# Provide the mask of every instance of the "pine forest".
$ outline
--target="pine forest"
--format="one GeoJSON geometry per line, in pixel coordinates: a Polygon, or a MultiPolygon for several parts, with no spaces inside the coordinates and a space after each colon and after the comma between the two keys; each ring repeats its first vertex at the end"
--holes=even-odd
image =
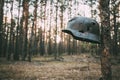
{"type": "MultiPolygon", "coordinates": [[[[120,80],[120,0],[0,0],[0,80],[120,80]],[[74,39],[74,36],[62,32],[62,30],[68,27],[68,23],[76,18],[73,17],[81,17],[79,16],[91,18],[98,22],[99,26],[100,35],[99,35],[101,42],[100,44],[92,43],[88,41],[74,39]]],[[[84,35],[83,31],[82,32],[84,35]]]]}

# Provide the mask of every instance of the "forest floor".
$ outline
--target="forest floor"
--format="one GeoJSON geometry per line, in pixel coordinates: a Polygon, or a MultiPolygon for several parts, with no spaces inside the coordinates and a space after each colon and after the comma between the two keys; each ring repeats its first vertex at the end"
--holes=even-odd
{"type": "MultiPolygon", "coordinates": [[[[81,54],[79,55],[62,56],[60,57],[56,60],[54,60],[54,57],[35,57],[33,58],[32,62],[22,61],[7,61],[4,59],[0,58],[0,80],[99,80],[100,76],[101,78],[101,74],[100,57],[98,56],[94,56],[94,57],[88,54],[81,54]]],[[[120,58],[114,58],[113,56],[111,63],[112,61],[112,72],[113,80],[120,80],[120,58]]]]}

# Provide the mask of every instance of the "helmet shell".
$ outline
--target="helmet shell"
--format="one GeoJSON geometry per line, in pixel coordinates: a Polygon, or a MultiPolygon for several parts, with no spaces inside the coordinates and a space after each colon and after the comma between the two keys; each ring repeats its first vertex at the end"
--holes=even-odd
{"type": "Polygon", "coordinates": [[[97,23],[98,22],[93,19],[85,17],[80,17],[82,16],[78,17],[75,17],[68,21],[67,28],[62,30],[64,32],[69,34],[73,36],[73,38],[79,40],[89,42],[96,43],[100,43],[100,35],[99,24],[97,23]]]}

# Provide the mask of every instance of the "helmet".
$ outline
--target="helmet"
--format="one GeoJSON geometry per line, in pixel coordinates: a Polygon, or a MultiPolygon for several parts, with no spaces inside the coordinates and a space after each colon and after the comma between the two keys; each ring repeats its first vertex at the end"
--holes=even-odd
{"type": "Polygon", "coordinates": [[[75,17],[70,20],[69,21],[67,25],[67,28],[62,30],[64,32],[69,34],[73,36],[73,38],[79,40],[89,42],[96,43],[100,43],[100,36],[99,25],[95,20],[90,18],[84,17],[78,16],[80,17],[75,17]]]}

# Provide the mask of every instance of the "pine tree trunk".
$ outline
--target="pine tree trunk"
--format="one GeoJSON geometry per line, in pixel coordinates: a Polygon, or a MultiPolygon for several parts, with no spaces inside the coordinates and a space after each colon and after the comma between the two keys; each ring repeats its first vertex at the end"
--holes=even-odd
{"type": "MultiPolygon", "coordinates": [[[[62,1],[60,8],[60,15],[61,13],[60,18],[60,22],[61,20],[60,24],[61,30],[63,27],[63,17],[64,7],[64,3],[62,1]]],[[[60,54],[63,53],[64,48],[63,47],[63,35],[64,34],[60,33],[61,41],[59,46],[60,48],[59,52],[60,50],[60,54]]]]}
{"type": "MultiPolygon", "coordinates": [[[[68,54],[71,55],[71,46],[72,48],[71,41],[71,35],[68,35],[67,44],[67,46],[68,54]]],[[[71,13],[72,8],[71,10],[72,6],[72,1],[73,0],[69,1],[66,3],[70,6],[69,7],[68,11],[69,9],[68,14],[68,18],[70,19],[72,14],[71,13]]]]}
{"type": "Polygon", "coordinates": [[[57,19],[58,13],[58,0],[55,4],[57,5],[55,5],[56,9],[55,22],[55,28],[56,26],[55,31],[55,46],[54,50],[55,48],[54,57],[56,60],[59,54],[58,53],[58,46],[57,41],[57,37],[58,31],[57,33],[58,28],[57,30],[58,24],[57,26],[58,20],[57,22],[58,17],[57,19]]]}
{"type": "Polygon", "coordinates": [[[117,25],[117,17],[119,17],[118,13],[119,15],[119,10],[120,0],[119,2],[116,0],[115,2],[114,0],[110,2],[113,4],[111,4],[113,8],[112,10],[113,12],[113,25],[114,27],[113,26],[114,30],[113,41],[114,39],[113,48],[113,54],[117,56],[118,54],[118,46],[117,42],[118,38],[118,32],[119,28],[118,30],[119,26],[118,28],[119,25],[117,25]]]}
{"type": "Polygon", "coordinates": [[[3,20],[3,12],[4,0],[0,0],[0,56],[4,55],[3,54],[2,49],[3,51],[2,46],[2,32],[3,20]]]}
{"type": "Polygon", "coordinates": [[[16,38],[15,51],[14,56],[13,54],[13,59],[17,61],[18,60],[19,60],[20,53],[19,50],[20,52],[19,47],[20,49],[19,44],[19,32],[20,26],[19,22],[20,18],[20,6],[21,0],[19,0],[18,13],[17,26],[17,30],[16,28],[17,33],[16,38]]]}
{"type": "Polygon", "coordinates": [[[13,2],[12,0],[10,12],[11,12],[11,20],[10,33],[10,37],[8,38],[10,38],[8,50],[7,60],[10,60],[11,59],[11,55],[12,55],[14,49],[13,48],[14,43],[13,42],[13,29],[15,25],[14,26],[13,13],[13,2]]]}
{"type": "Polygon", "coordinates": [[[52,19],[52,9],[53,5],[52,7],[53,3],[52,0],[50,0],[50,17],[49,15],[50,19],[50,23],[49,27],[50,25],[49,30],[49,37],[48,46],[49,44],[48,50],[48,54],[51,55],[52,53],[52,48],[51,43],[52,45],[51,35],[51,31],[52,23],[51,25],[52,19]]]}
{"type": "Polygon", "coordinates": [[[100,13],[101,22],[101,26],[102,30],[101,28],[102,33],[101,31],[102,38],[101,51],[102,49],[101,56],[101,70],[103,78],[103,80],[112,80],[112,73],[111,69],[110,54],[110,16],[109,12],[110,14],[109,9],[109,1],[111,0],[100,0],[100,7],[99,5],[100,13]]]}
{"type": "MultiPolygon", "coordinates": [[[[44,32],[42,31],[43,26],[40,26],[39,33],[40,33],[40,37],[39,37],[39,40],[40,42],[39,45],[40,45],[39,47],[41,48],[39,50],[40,50],[40,55],[42,55],[42,56],[44,55],[45,49],[44,49],[44,36],[43,35],[44,35],[44,32]]],[[[41,12],[40,14],[40,17],[42,14],[41,14],[43,12],[43,8],[44,7],[43,4],[45,3],[43,1],[41,1],[40,12],[41,12]]],[[[40,18],[40,23],[41,23],[41,25],[43,24],[43,20],[42,20],[42,17],[40,18]]]]}
{"type": "Polygon", "coordinates": [[[33,52],[37,53],[37,49],[34,48],[37,48],[36,41],[36,33],[37,27],[36,29],[37,21],[37,7],[38,5],[37,4],[38,0],[36,0],[34,4],[34,8],[35,6],[34,11],[34,17],[32,27],[31,34],[31,38],[29,42],[30,42],[29,45],[29,50],[28,55],[29,53],[28,57],[28,61],[31,62],[31,60],[33,52]]]}
{"type": "Polygon", "coordinates": [[[29,11],[28,13],[29,7],[29,0],[23,0],[23,26],[22,24],[23,28],[23,54],[22,52],[23,56],[22,54],[22,60],[26,60],[24,59],[27,57],[28,49],[28,45],[27,47],[28,43],[27,37],[28,29],[28,19],[29,11]]]}

